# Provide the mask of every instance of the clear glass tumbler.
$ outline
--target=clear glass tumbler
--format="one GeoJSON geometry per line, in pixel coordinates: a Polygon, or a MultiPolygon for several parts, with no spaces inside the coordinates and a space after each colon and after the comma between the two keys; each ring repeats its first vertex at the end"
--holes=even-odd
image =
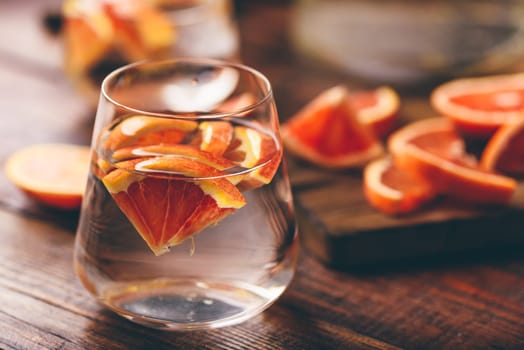
{"type": "Polygon", "coordinates": [[[113,70],[130,63],[147,59],[165,59],[173,57],[202,57],[234,61],[238,60],[238,49],[239,43],[238,30],[233,17],[231,0],[63,0],[64,31],[64,63],[66,72],[79,91],[96,105],[101,81],[113,70]]]}
{"type": "Polygon", "coordinates": [[[269,82],[261,73],[242,65],[205,59],[181,59],[177,60],[135,63],[117,70],[104,79],[96,117],[92,145],[92,160],[76,238],[74,260],[75,270],[86,289],[104,305],[128,319],[150,327],[174,330],[206,329],[239,323],[263,311],[281,295],[292,279],[298,250],[297,232],[290,188],[282,153],[277,112],[269,82]]]}

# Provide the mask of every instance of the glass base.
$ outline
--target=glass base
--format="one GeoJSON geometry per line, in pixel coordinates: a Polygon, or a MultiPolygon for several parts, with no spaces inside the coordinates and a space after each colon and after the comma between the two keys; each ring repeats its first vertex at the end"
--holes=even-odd
{"type": "Polygon", "coordinates": [[[151,282],[133,283],[106,291],[102,303],[120,315],[134,322],[148,327],[176,331],[200,330],[223,327],[240,323],[260,313],[272,304],[284,290],[285,286],[266,288],[243,283],[231,282],[205,282],[198,280],[158,280],[151,282]]]}

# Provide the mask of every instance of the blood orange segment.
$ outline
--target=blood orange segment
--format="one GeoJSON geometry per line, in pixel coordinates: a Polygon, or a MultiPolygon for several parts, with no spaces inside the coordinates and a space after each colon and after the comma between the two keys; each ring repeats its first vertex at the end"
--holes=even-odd
{"type": "Polygon", "coordinates": [[[524,118],[517,122],[508,124],[500,128],[489,141],[483,152],[481,159],[481,166],[488,171],[494,171],[514,176],[524,176],[524,118]]]}
{"type": "Polygon", "coordinates": [[[187,135],[198,127],[198,123],[193,121],[136,115],[126,119],[115,127],[103,141],[102,148],[113,151],[123,147],[152,145],[164,143],[176,144],[182,142],[187,135]]]}
{"type": "Polygon", "coordinates": [[[192,144],[197,145],[202,150],[218,156],[223,154],[229,146],[233,137],[233,127],[230,122],[222,121],[204,121],[199,124],[199,134],[193,139],[192,144]]]}
{"type": "Polygon", "coordinates": [[[369,129],[358,121],[356,113],[349,100],[349,93],[343,86],[337,86],[324,92],[314,99],[283,125],[282,130],[282,137],[288,150],[298,156],[313,163],[321,166],[337,168],[361,166],[384,152],[380,143],[369,129]]]}
{"type": "Polygon", "coordinates": [[[12,182],[32,198],[46,205],[62,209],[75,209],[80,206],[86,183],[90,154],[89,147],[64,144],[38,144],[21,149],[12,154],[7,160],[5,168],[6,174],[12,182]]]}
{"type": "Polygon", "coordinates": [[[137,159],[116,163],[116,169],[104,177],[102,181],[120,208],[156,255],[160,255],[168,251],[169,247],[180,243],[187,238],[218,222],[246,204],[244,197],[232,183],[223,177],[223,173],[212,167],[194,160],[183,158],[160,157],[162,158],[137,159]],[[166,173],[174,175],[170,178],[166,173]]]}
{"type": "Polygon", "coordinates": [[[449,118],[467,135],[486,138],[493,134],[498,128],[507,123],[513,122],[524,118],[524,73],[475,78],[459,79],[443,84],[435,89],[431,96],[431,104],[438,112],[449,118]]]}
{"type": "Polygon", "coordinates": [[[363,182],[364,192],[367,200],[375,208],[387,214],[393,215],[410,213],[418,209],[436,196],[436,191],[429,182],[413,173],[407,172],[400,169],[394,165],[390,157],[384,157],[368,163],[364,169],[363,182]]]}
{"type": "Polygon", "coordinates": [[[348,96],[351,103],[356,110],[357,117],[360,122],[373,130],[374,134],[378,137],[383,137],[389,134],[395,128],[397,121],[397,116],[400,105],[400,99],[395,90],[387,86],[383,86],[376,89],[368,91],[361,91],[352,93],[348,96]]]}
{"type": "Polygon", "coordinates": [[[234,138],[228,150],[226,151],[225,156],[236,161],[239,166],[247,169],[256,168],[248,173],[232,177],[233,184],[238,182],[238,189],[245,191],[270,183],[273,178],[281,161],[282,154],[282,150],[278,148],[275,140],[270,136],[254,129],[249,127],[238,126],[234,128],[234,138]]]}
{"type": "Polygon", "coordinates": [[[112,157],[114,161],[119,162],[121,161],[144,157],[182,157],[189,159],[197,160],[216,169],[221,170],[234,167],[235,163],[223,157],[214,155],[208,152],[199,149],[192,145],[178,144],[159,144],[161,145],[156,145],[133,147],[128,147],[119,149],[113,153],[112,157]]]}
{"type": "Polygon", "coordinates": [[[411,172],[426,179],[439,191],[461,199],[478,203],[503,203],[509,201],[515,191],[516,183],[513,179],[485,171],[478,166],[473,158],[465,153],[463,143],[459,135],[455,131],[453,124],[445,118],[433,118],[412,123],[393,133],[389,139],[388,146],[394,158],[396,165],[405,171],[411,172]]]}

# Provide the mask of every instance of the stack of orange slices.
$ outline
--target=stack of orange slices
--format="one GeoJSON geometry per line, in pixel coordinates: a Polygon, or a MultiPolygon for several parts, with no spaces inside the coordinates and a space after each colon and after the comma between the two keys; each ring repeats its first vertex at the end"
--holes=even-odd
{"type": "Polygon", "coordinates": [[[502,204],[510,201],[516,189],[517,183],[515,178],[524,175],[524,73],[498,76],[455,80],[437,87],[431,95],[431,104],[444,116],[419,121],[407,125],[393,133],[388,140],[388,148],[391,158],[381,158],[369,164],[364,171],[364,191],[367,199],[372,206],[388,214],[404,214],[415,210],[439,195],[444,195],[475,204],[502,204]],[[487,143],[478,161],[476,157],[466,153],[465,138],[483,138],[487,143]]]}
{"type": "Polygon", "coordinates": [[[102,134],[99,143],[98,158],[95,162],[95,172],[122,211],[156,255],[160,255],[168,251],[170,247],[178,244],[209,226],[217,223],[247,203],[242,192],[259,187],[270,182],[276,173],[283,152],[272,136],[253,126],[234,125],[227,121],[191,121],[139,115],[128,117],[102,134]]]}

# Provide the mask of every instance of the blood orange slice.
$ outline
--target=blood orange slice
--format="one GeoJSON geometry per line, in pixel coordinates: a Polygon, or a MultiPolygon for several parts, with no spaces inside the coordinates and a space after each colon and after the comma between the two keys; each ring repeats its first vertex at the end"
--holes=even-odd
{"type": "Polygon", "coordinates": [[[394,157],[396,165],[403,169],[426,179],[440,192],[469,201],[480,203],[501,203],[509,201],[516,188],[516,183],[513,179],[482,170],[478,165],[475,159],[465,153],[464,142],[456,132],[452,123],[444,118],[433,118],[412,123],[398,130],[391,135],[388,142],[389,149],[394,157]]]}
{"type": "Polygon", "coordinates": [[[202,150],[218,156],[222,155],[228,147],[233,137],[233,126],[228,121],[204,121],[199,124],[199,132],[196,137],[192,140],[192,144],[197,145],[202,150]]]}
{"type": "Polygon", "coordinates": [[[357,117],[360,122],[372,129],[377,137],[383,137],[389,134],[395,128],[397,121],[397,114],[400,107],[400,100],[398,95],[395,90],[387,86],[383,86],[370,91],[360,91],[349,94],[349,99],[356,111],[357,117]]]}
{"type": "Polygon", "coordinates": [[[494,171],[514,176],[520,176],[524,175],[524,118],[517,122],[504,125],[493,136],[489,141],[481,157],[481,165],[485,170],[494,171]]]}
{"type": "Polygon", "coordinates": [[[182,142],[187,135],[198,127],[197,123],[193,121],[155,117],[136,115],[126,119],[115,127],[107,136],[103,141],[102,147],[108,150],[113,151],[123,147],[152,145],[164,143],[176,144],[182,142]]]}
{"type": "Polygon", "coordinates": [[[178,244],[209,226],[217,223],[224,218],[246,204],[245,199],[236,187],[224,177],[222,172],[210,166],[200,162],[180,157],[159,157],[161,158],[137,159],[116,163],[117,168],[102,179],[104,184],[122,211],[128,218],[151,249],[157,256],[167,252],[170,247],[178,244]],[[165,174],[172,173],[173,178],[165,174]]]}
{"type": "Polygon", "coordinates": [[[364,192],[367,200],[375,208],[387,214],[395,215],[398,214],[405,214],[417,210],[436,196],[436,191],[429,182],[413,173],[407,172],[400,169],[394,165],[390,157],[384,157],[367,164],[364,170],[363,181],[364,192]]]}
{"type": "Polygon", "coordinates": [[[384,152],[380,143],[369,129],[358,121],[356,113],[349,100],[347,89],[341,86],[337,86],[322,93],[314,99],[283,125],[282,130],[282,136],[287,150],[304,159],[321,166],[336,168],[353,167],[361,166],[384,152]]]}
{"type": "Polygon", "coordinates": [[[8,158],[5,168],[6,174],[11,181],[32,198],[46,205],[62,209],[75,209],[80,206],[86,183],[90,156],[89,147],[64,144],[37,144],[18,150],[8,158]]]}
{"type": "Polygon", "coordinates": [[[524,118],[524,73],[476,78],[459,79],[444,84],[435,89],[431,97],[432,106],[439,112],[449,118],[466,134],[473,136],[486,138],[493,134],[499,127],[507,123],[524,118]]]}

